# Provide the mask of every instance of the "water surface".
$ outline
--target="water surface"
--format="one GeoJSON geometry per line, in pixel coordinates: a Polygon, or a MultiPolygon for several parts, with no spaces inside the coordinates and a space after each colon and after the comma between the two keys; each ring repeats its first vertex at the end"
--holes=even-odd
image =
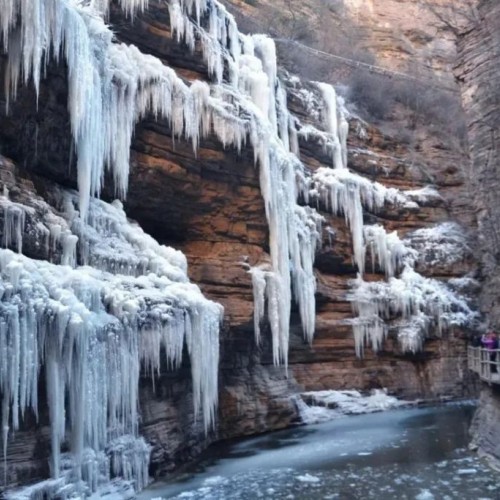
{"type": "Polygon", "coordinates": [[[346,499],[374,499],[461,500],[500,499],[500,476],[467,449],[469,439],[468,430],[474,407],[470,404],[456,404],[430,408],[401,409],[374,414],[339,418],[330,422],[291,429],[234,443],[228,443],[210,448],[200,463],[171,483],[158,483],[140,496],[142,500],[158,498],[225,500],[276,499],[346,499]]]}

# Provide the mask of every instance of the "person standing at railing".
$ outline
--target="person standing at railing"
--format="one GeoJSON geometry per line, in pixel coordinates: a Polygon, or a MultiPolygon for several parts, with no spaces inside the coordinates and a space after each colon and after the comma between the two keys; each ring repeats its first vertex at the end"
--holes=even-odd
{"type": "Polygon", "coordinates": [[[496,359],[496,355],[497,355],[496,351],[499,345],[498,340],[498,334],[490,330],[488,333],[482,336],[481,340],[482,346],[489,351],[490,365],[490,369],[491,373],[497,373],[496,359]]]}

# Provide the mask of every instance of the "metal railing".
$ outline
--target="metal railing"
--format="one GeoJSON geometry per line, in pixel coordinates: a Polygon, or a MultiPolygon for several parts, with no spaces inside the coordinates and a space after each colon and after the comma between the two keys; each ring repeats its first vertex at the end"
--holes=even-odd
{"type": "Polygon", "coordinates": [[[480,347],[468,346],[468,369],[478,374],[481,379],[491,384],[491,383],[500,384],[500,349],[492,350],[480,347]]]}

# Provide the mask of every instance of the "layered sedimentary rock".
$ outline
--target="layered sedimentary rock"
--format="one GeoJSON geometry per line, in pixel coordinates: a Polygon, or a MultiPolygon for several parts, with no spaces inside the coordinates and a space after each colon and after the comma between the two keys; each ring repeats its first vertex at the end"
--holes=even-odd
{"type": "MultiPolygon", "coordinates": [[[[261,346],[255,345],[254,298],[250,269],[272,263],[262,186],[251,145],[225,148],[213,133],[202,139],[196,150],[182,138],[173,139],[168,121],[146,115],[135,130],[130,159],[130,182],[124,211],[160,242],[184,251],[189,263],[189,278],[200,286],[206,297],[225,306],[220,349],[219,405],[216,429],[205,436],[202,421],[196,422],[192,403],[189,359],[185,356],[180,370],[170,372],[165,362],[153,385],[148,375],[140,379],[140,433],[152,447],[150,474],[158,475],[193,457],[211,441],[286,427],[298,417],[291,395],[302,390],[384,387],[405,397],[463,396],[469,389],[465,369],[464,332],[452,326],[441,341],[433,329],[420,354],[407,355],[397,342],[397,328],[376,355],[368,348],[363,359],[357,358],[350,321],[353,316],[349,296],[359,267],[366,264],[365,282],[389,279],[401,263],[388,263],[386,233],[374,233],[372,248],[364,248],[361,239],[353,250],[353,233],[363,231],[363,224],[383,224],[388,232],[398,229],[400,237],[390,240],[399,247],[402,239],[419,253],[413,258],[411,268],[437,279],[464,276],[475,267],[467,239],[455,238],[457,230],[430,230],[430,235],[415,233],[416,229],[437,227],[453,218],[465,224],[468,217],[462,217],[463,180],[458,165],[463,159],[445,151],[438,141],[415,161],[413,153],[355,117],[351,117],[347,164],[353,173],[343,174],[372,191],[375,179],[394,202],[378,206],[346,221],[330,213],[328,199],[317,196],[328,183],[334,161],[342,169],[345,158],[333,158],[327,142],[336,135],[319,109],[328,107],[319,89],[284,76],[290,109],[301,121],[299,136],[300,156],[313,183],[306,192],[325,220],[321,247],[317,253],[314,273],[317,279],[315,333],[312,345],[304,341],[298,308],[292,308],[288,368],[274,366],[275,357],[269,324],[261,322],[261,346]],[[422,190],[432,181],[439,189],[439,195],[433,190],[422,190]],[[363,251],[375,256],[364,263],[363,251]],[[441,246],[450,245],[444,255],[441,246]],[[403,201],[397,197],[408,191],[403,201]]],[[[77,187],[67,106],[67,88],[64,68],[50,65],[37,102],[33,87],[21,88],[8,116],[2,116],[0,136],[3,152],[25,170],[19,170],[3,159],[2,173],[9,182],[11,197],[28,200],[36,193],[50,204],[55,186],[77,187]]],[[[192,53],[184,43],[173,40],[168,10],[162,2],[150,2],[149,10],[130,21],[116,8],[111,9],[111,21],[117,28],[118,38],[160,58],[188,81],[210,78],[198,44],[192,53]]],[[[35,435],[36,424],[28,418],[8,444],[9,483],[15,485],[47,476],[48,415],[41,412],[38,426],[43,431],[35,435]]],[[[35,239],[25,244],[31,258],[44,259],[35,239]]],[[[110,201],[114,193],[106,181],[104,197],[110,201]]],[[[466,294],[473,282],[455,284],[466,294]]]]}

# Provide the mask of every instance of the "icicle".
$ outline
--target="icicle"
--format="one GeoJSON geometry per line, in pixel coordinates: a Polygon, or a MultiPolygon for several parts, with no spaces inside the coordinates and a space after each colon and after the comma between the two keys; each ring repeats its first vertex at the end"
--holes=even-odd
{"type": "Polygon", "coordinates": [[[347,162],[343,162],[346,155],[344,152],[346,148],[347,131],[345,129],[345,125],[347,122],[338,110],[337,103],[337,95],[333,86],[323,83],[316,84],[322,93],[325,106],[324,120],[327,132],[330,133],[333,139],[332,156],[333,164],[334,168],[347,168],[347,162]],[[341,123],[339,127],[339,115],[341,115],[341,123]]]}
{"type": "Polygon", "coordinates": [[[321,167],[313,173],[309,187],[311,196],[318,198],[328,210],[335,214],[343,214],[352,234],[354,261],[360,273],[364,275],[365,261],[365,247],[363,231],[363,207],[373,212],[379,210],[386,204],[394,204],[409,208],[414,208],[414,203],[406,193],[393,188],[388,188],[377,182],[373,182],[344,168],[330,169],[321,167]]]}
{"type": "Polygon", "coordinates": [[[254,305],[254,326],[255,340],[258,346],[260,343],[260,325],[265,313],[265,298],[266,286],[265,271],[259,268],[251,268],[249,272],[250,272],[252,278],[254,305]]]}
{"type": "Polygon", "coordinates": [[[276,102],[277,87],[278,83],[277,76],[277,60],[275,43],[272,39],[264,35],[254,35],[253,37],[255,54],[261,59],[264,72],[267,76],[268,80],[269,90],[268,118],[272,128],[273,134],[278,135],[278,122],[276,102]]]}
{"type": "Polygon", "coordinates": [[[373,269],[377,262],[382,270],[384,270],[388,278],[394,277],[398,269],[407,264],[413,266],[417,258],[417,252],[405,245],[403,241],[399,239],[397,232],[387,233],[383,227],[379,225],[364,226],[363,232],[365,243],[365,251],[370,248],[371,258],[373,269]]]}
{"type": "Polygon", "coordinates": [[[76,267],[76,257],[77,249],[78,237],[70,233],[65,233],[62,238],[62,243],[63,251],[61,261],[61,265],[67,265],[71,267],[76,267]]]}
{"type": "Polygon", "coordinates": [[[19,253],[22,253],[23,236],[26,214],[25,209],[22,205],[9,201],[8,190],[4,190],[3,196],[0,196],[0,208],[3,212],[4,223],[3,224],[3,239],[2,244],[4,248],[15,247],[19,253]]]}

